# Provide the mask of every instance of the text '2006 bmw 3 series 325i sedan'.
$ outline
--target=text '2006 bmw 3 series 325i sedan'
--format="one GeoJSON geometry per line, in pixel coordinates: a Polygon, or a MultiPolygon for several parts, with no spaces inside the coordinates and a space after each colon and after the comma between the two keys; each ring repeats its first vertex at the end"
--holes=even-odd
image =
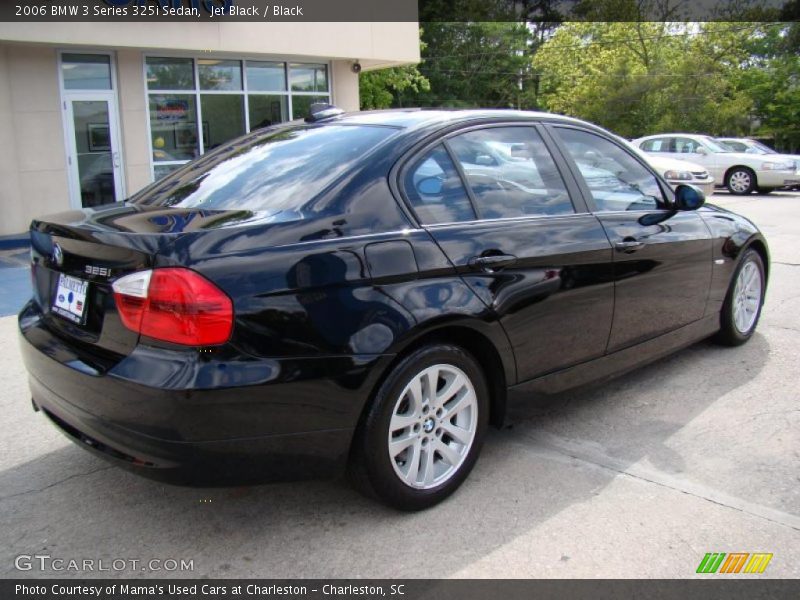
{"type": "Polygon", "coordinates": [[[588,123],[551,114],[508,111],[397,110],[348,114],[329,108],[306,120],[258,130],[214,150],[147,187],[126,202],[39,218],[31,225],[33,296],[19,315],[21,344],[35,407],[83,447],[142,475],[177,483],[215,485],[349,474],[360,489],[400,509],[422,509],[443,500],[465,480],[477,460],[488,425],[501,425],[508,399],[550,394],[623,372],[709,336],[729,346],[746,342],[757,327],[769,271],[767,242],[745,218],[706,204],[701,190],[686,185],[673,189],[618,137],[588,123]]]}

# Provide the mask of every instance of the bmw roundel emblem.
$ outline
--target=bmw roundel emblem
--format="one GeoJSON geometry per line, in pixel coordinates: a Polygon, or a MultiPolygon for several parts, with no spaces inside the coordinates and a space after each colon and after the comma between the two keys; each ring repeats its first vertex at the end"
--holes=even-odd
{"type": "Polygon", "coordinates": [[[53,248],[52,257],[53,261],[59,266],[63,265],[64,259],[63,252],[62,248],[58,244],[54,244],[53,248]]]}

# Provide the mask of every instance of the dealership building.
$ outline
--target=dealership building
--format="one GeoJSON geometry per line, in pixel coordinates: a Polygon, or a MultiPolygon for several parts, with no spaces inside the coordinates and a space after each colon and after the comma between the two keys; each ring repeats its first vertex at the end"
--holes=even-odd
{"type": "Polygon", "coordinates": [[[4,23],[0,25],[0,241],[9,242],[20,237],[33,217],[80,207],[91,207],[125,198],[188,161],[243,133],[275,123],[305,117],[312,102],[329,101],[347,110],[359,110],[357,63],[366,70],[419,62],[418,24],[413,22],[370,23],[366,22],[303,22],[111,23],[4,23]]]}

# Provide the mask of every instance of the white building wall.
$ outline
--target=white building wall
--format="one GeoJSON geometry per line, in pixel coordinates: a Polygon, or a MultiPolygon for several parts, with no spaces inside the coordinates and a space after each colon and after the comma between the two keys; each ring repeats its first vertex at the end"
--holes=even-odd
{"type": "Polygon", "coordinates": [[[347,111],[359,110],[358,75],[352,72],[352,65],[357,59],[366,70],[419,61],[418,25],[414,23],[267,23],[199,23],[191,28],[181,23],[149,23],[145,26],[132,26],[128,23],[73,23],[68,27],[58,23],[0,23],[0,236],[18,234],[26,231],[32,218],[70,209],[62,104],[59,90],[58,51],[73,48],[75,52],[114,51],[116,55],[117,87],[122,157],[127,195],[133,194],[151,181],[147,102],[143,69],[144,53],[180,53],[197,57],[206,55],[236,58],[260,57],[290,61],[331,63],[332,101],[347,111]]]}

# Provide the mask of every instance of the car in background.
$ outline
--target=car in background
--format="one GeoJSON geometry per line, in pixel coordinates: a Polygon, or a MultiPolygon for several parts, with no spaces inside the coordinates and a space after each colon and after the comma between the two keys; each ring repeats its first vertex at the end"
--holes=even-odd
{"type": "Polygon", "coordinates": [[[734,213],[704,203],[703,192],[688,184],[671,188],[640,154],[602,128],[565,116],[517,111],[399,110],[341,114],[331,107],[313,118],[255,130],[179,168],[122,203],[36,218],[31,224],[32,296],[19,315],[20,342],[34,407],[80,447],[125,468],[159,480],[204,485],[240,484],[314,476],[335,477],[347,469],[358,489],[395,507],[417,511],[443,500],[464,482],[478,457],[489,425],[502,426],[507,402],[551,394],[630,370],[709,336],[726,345],[744,344],[756,331],[770,266],[766,241],[755,225],[734,213]]]}
{"type": "Polygon", "coordinates": [[[690,184],[700,188],[707,197],[712,195],[715,187],[715,180],[703,166],[686,161],[642,153],[651,166],[653,166],[656,170],[673,188],[678,185],[683,184],[690,184]]]}
{"type": "Polygon", "coordinates": [[[634,146],[650,154],[694,162],[706,168],[720,187],[725,186],[732,195],[747,195],[757,190],[763,193],[782,187],[797,185],[800,181],[793,161],[783,157],[773,158],[765,156],[730,151],[728,147],[723,145],[710,136],[694,134],[673,133],[647,136],[633,140],[634,146]]]}
{"type": "MultiPolygon", "coordinates": [[[[776,158],[780,156],[788,158],[794,162],[796,172],[800,175],[800,155],[792,155],[779,152],[757,140],[746,138],[714,138],[733,151],[761,155],[767,155],[772,158],[776,158]]],[[[800,182],[796,185],[790,186],[796,189],[800,188],[800,182]]],[[[766,190],[761,190],[762,194],[766,190]]]]}

